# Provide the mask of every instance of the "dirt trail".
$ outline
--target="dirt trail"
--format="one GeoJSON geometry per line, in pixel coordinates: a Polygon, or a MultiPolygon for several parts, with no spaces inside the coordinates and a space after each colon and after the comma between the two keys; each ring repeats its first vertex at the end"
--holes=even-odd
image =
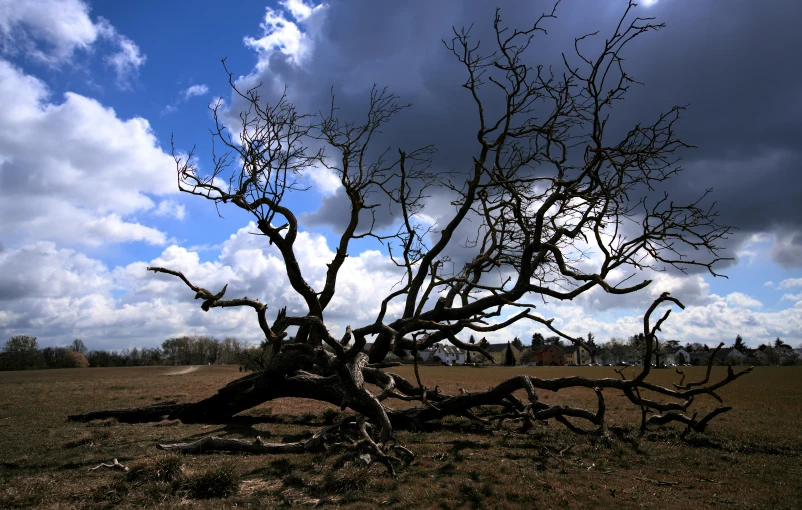
{"type": "Polygon", "coordinates": [[[182,375],[190,373],[195,371],[199,369],[199,366],[189,366],[191,367],[182,368],[182,369],[164,374],[165,375],[182,375]]]}

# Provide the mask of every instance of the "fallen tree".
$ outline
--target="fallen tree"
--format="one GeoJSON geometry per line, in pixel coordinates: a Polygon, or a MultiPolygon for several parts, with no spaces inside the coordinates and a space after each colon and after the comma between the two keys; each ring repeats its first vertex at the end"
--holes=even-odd
{"type": "Polygon", "coordinates": [[[333,94],[330,111],[316,115],[300,114],[284,94],[270,105],[260,95],[260,87],[240,91],[229,71],[231,90],[246,104],[236,140],[227,134],[220,102],[213,109],[216,141],[226,147],[226,154],[213,153],[213,173],[201,176],[192,156],[175,156],[180,190],[252,214],[259,232],[282,256],[290,286],[305,304],[295,309],[280,308],[270,324],[267,304],[250,297],[226,297],[227,285],[214,294],[176,269],[149,266],[150,271],[178,278],[202,301],[201,309],[250,307],[264,336],[261,370],[234,381],[209,398],[195,403],[164,403],[142,408],[99,411],[70,417],[79,420],[113,417],[123,421],[154,421],[165,417],[186,422],[220,422],[267,401],[290,396],[313,399],[352,409],[356,415],[300,443],[278,444],[209,438],[194,443],[160,446],[187,452],[221,450],[257,453],[309,451],[333,443],[350,445],[393,471],[393,463],[409,461],[413,454],[393,441],[395,429],[420,430],[425,423],[457,415],[495,427],[513,419],[525,430],[537,421],[555,420],[575,432],[606,435],[604,390],[620,391],[642,412],[641,429],[677,422],[702,432],[714,417],[730,408],[719,407],[700,419],[687,414],[697,395],[709,395],[751,370],[731,371],[720,381],[704,380],[668,388],[647,382],[661,326],[669,316],[670,308],[653,324],[651,316],[662,305],[685,306],[666,292],[654,301],[642,319],[646,347],[642,371],[632,379],[569,377],[550,379],[518,375],[484,391],[450,395],[426,386],[418,375],[413,383],[383,368],[387,354],[398,349],[417,352],[443,340],[493,361],[482,346],[459,341],[460,332],[496,332],[520,321],[531,321],[580,346],[585,341],[559,329],[550,318],[534,312],[533,299],[569,300],[597,288],[616,296],[646,289],[651,280],[634,281],[644,269],[701,267],[718,277],[712,266],[722,260],[717,244],[731,229],[717,223],[715,210],[701,206],[708,190],[696,201],[682,206],[659,192],[661,184],[680,175],[678,151],[690,146],[675,137],[674,126],[684,108],[677,105],[648,125],[638,124],[616,139],[606,131],[610,112],[635,81],[624,70],[620,51],[640,35],[664,27],[648,18],[631,18],[632,1],[598,54],[590,58],[581,48],[588,35],[575,40],[576,66],[563,54],[563,74],[525,63],[525,51],[556,11],[544,14],[528,29],[509,31],[495,15],[495,52],[483,56],[465,28],[443,43],[465,68],[464,87],[474,102],[478,116],[477,145],[468,167],[442,173],[431,169],[434,148],[376,152],[373,148],[381,127],[405,107],[393,93],[373,87],[364,124],[338,119],[333,94]],[[305,276],[295,254],[300,220],[287,204],[287,197],[304,191],[298,177],[315,164],[338,176],[351,210],[321,288],[315,288],[305,276]],[[401,271],[401,282],[380,301],[375,319],[335,339],[323,314],[336,293],[338,276],[355,238],[380,241],[401,271]],[[587,388],[598,396],[596,409],[547,404],[538,398],[538,390],[557,391],[577,387],[587,388]],[[434,228],[420,221],[428,198],[436,194],[450,201],[454,210],[434,228]],[[398,220],[396,232],[376,230],[374,212],[388,206],[398,220]],[[394,409],[392,400],[421,402],[416,408],[394,409]],[[468,239],[459,236],[467,224],[476,228],[468,239]],[[400,304],[398,314],[389,313],[391,302],[400,304]],[[643,397],[643,390],[665,400],[643,397]],[[294,329],[294,341],[284,341],[294,329]],[[368,337],[374,341],[365,353],[368,337]]]}

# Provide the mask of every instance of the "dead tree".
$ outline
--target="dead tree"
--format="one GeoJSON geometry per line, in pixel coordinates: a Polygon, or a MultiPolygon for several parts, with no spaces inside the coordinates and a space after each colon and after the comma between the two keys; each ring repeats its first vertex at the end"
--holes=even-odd
{"type": "Polygon", "coordinates": [[[462,86],[475,105],[478,124],[475,149],[467,166],[446,174],[430,170],[434,147],[378,152],[373,151],[381,127],[407,106],[386,89],[373,88],[365,121],[360,124],[339,119],[333,94],[329,111],[316,115],[299,113],[285,94],[270,105],[260,95],[260,87],[240,91],[226,67],[232,89],[246,104],[236,138],[224,127],[219,104],[214,107],[214,141],[227,152],[213,152],[213,172],[201,176],[192,157],[175,157],[180,190],[252,214],[260,234],[281,253],[290,285],[306,304],[302,313],[290,313],[280,304],[206,290],[178,271],[157,266],[147,269],[179,278],[202,302],[201,308],[252,307],[264,336],[265,368],[232,382],[204,401],[187,404],[164,403],[146,408],[103,411],[74,417],[78,419],[112,416],[129,421],[157,419],[164,416],[185,421],[219,422],[266,401],[284,397],[311,398],[354,410],[360,418],[322,432],[304,445],[232,445],[210,438],[203,447],[255,451],[302,451],[323,446],[326,437],[358,446],[391,469],[401,449],[392,442],[394,429],[418,429],[426,422],[450,416],[464,416],[486,422],[556,420],[577,433],[605,433],[603,389],[621,391],[643,414],[642,427],[676,421],[701,431],[723,407],[698,420],[685,414],[697,394],[717,396],[716,390],[749,371],[730,372],[723,380],[666,388],[647,381],[658,332],[671,310],[652,325],[651,316],[660,304],[683,305],[667,293],[656,299],[644,316],[645,355],[642,371],[633,379],[572,377],[545,379],[520,375],[485,391],[450,395],[379,368],[388,353],[399,348],[415,353],[442,340],[492,360],[481,346],[460,341],[457,334],[495,332],[520,321],[531,321],[578,345],[585,340],[558,329],[550,318],[534,312],[536,300],[570,300],[597,287],[613,296],[641,291],[652,282],[638,278],[639,270],[702,266],[715,276],[714,264],[722,259],[718,243],[731,229],[717,223],[715,210],[701,205],[709,189],[692,203],[678,204],[659,190],[662,183],[679,175],[679,151],[692,147],[675,137],[674,125],[685,108],[676,105],[649,123],[638,124],[617,138],[607,132],[608,117],[636,81],[623,68],[622,50],[641,35],[663,28],[651,18],[632,18],[632,1],[598,53],[591,57],[582,47],[593,34],[575,39],[574,57],[563,56],[563,71],[527,64],[524,57],[534,38],[546,33],[541,25],[556,17],[554,9],[525,29],[506,29],[496,11],[494,51],[482,54],[466,29],[458,30],[443,44],[463,66],[466,78],[462,86]],[[340,237],[322,288],[314,288],[295,258],[299,221],[285,198],[304,191],[299,177],[313,165],[324,165],[338,176],[350,204],[350,218],[340,237]],[[383,299],[375,319],[334,338],[323,314],[337,291],[337,280],[354,239],[371,238],[382,243],[403,273],[402,281],[383,299]],[[538,390],[556,390],[582,386],[597,394],[598,406],[593,410],[547,404],[538,399],[538,390]],[[432,192],[448,195],[454,212],[433,230],[418,220],[432,192]],[[398,231],[389,236],[374,229],[373,212],[382,205],[397,214],[398,231]],[[454,270],[449,253],[457,245],[472,252],[461,267],[454,270]],[[388,404],[394,399],[421,401],[421,406],[398,411],[388,404]],[[488,421],[473,412],[486,405],[501,410],[488,421]],[[468,221],[476,234],[467,240],[456,233],[468,221]],[[394,317],[388,311],[390,303],[403,303],[403,311],[394,317]],[[664,402],[641,396],[641,389],[668,399],[664,402]],[[268,305],[279,308],[273,323],[268,320],[268,305]],[[366,381],[382,389],[377,395],[365,388],[366,381]],[[362,351],[369,336],[375,341],[367,354],[362,351]],[[281,342],[296,327],[294,343],[281,342]],[[512,393],[525,390],[526,403],[512,393]]]}

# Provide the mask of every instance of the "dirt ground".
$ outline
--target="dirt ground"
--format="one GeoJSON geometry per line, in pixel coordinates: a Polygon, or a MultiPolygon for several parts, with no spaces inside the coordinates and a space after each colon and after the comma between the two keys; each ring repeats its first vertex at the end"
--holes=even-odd
{"type": "MultiPolygon", "coordinates": [[[[401,508],[690,508],[802,508],[802,367],[759,368],[720,391],[725,403],[735,408],[714,420],[708,432],[681,439],[679,426],[653,430],[641,437],[637,428],[638,412],[621,395],[609,390],[605,392],[614,440],[609,444],[597,439],[575,436],[553,421],[521,434],[513,426],[491,431],[465,419],[448,419],[420,433],[398,432],[397,440],[417,454],[416,461],[393,480],[380,466],[360,467],[341,451],[311,454],[263,456],[224,454],[186,456],[166,455],[155,448],[156,444],[192,441],[209,435],[279,442],[303,439],[339,415],[338,409],[311,401],[288,399],[266,403],[222,425],[188,425],[173,421],[129,425],[110,420],[83,423],[67,422],[67,415],[101,409],[140,406],[167,400],[186,402],[204,398],[241,375],[236,366],[201,366],[197,367],[147,367],[0,372],[0,508],[202,508],[328,506],[374,509],[377,505],[401,508]],[[116,459],[132,471],[93,467],[116,459]]],[[[570,374],[617,377],[609,367],[421,367],[424,383],[448,393],[483,389],[518,373],[554,378],[570,374]]],[[[593,392],[578,389],[541,395],[546,402],[594,406],[593,392]]],[[[657,370],[649,380],[671,384],[680,378],[671,370],[657,370]]],[[[701,412],[719,405],[710,398],[695,403],[701,412]]],[[[390,370],[413,379],[411,366],[390,370]]],[[[689,368],[689,377],[701,376],[701,369],[689,368]]]]}

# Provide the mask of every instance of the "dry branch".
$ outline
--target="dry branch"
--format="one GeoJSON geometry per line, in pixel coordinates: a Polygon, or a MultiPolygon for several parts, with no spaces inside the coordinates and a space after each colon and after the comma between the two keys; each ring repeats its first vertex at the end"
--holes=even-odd
{"type": "Polygon", "coordinates": [[[130,469],[117,461],[119,460],[115,458],[111,464],[102,463],[95,467],[90,469],[90,471],[94,471],[101,468],[106,468],[120,470],[126,472],[130,469]]]}

